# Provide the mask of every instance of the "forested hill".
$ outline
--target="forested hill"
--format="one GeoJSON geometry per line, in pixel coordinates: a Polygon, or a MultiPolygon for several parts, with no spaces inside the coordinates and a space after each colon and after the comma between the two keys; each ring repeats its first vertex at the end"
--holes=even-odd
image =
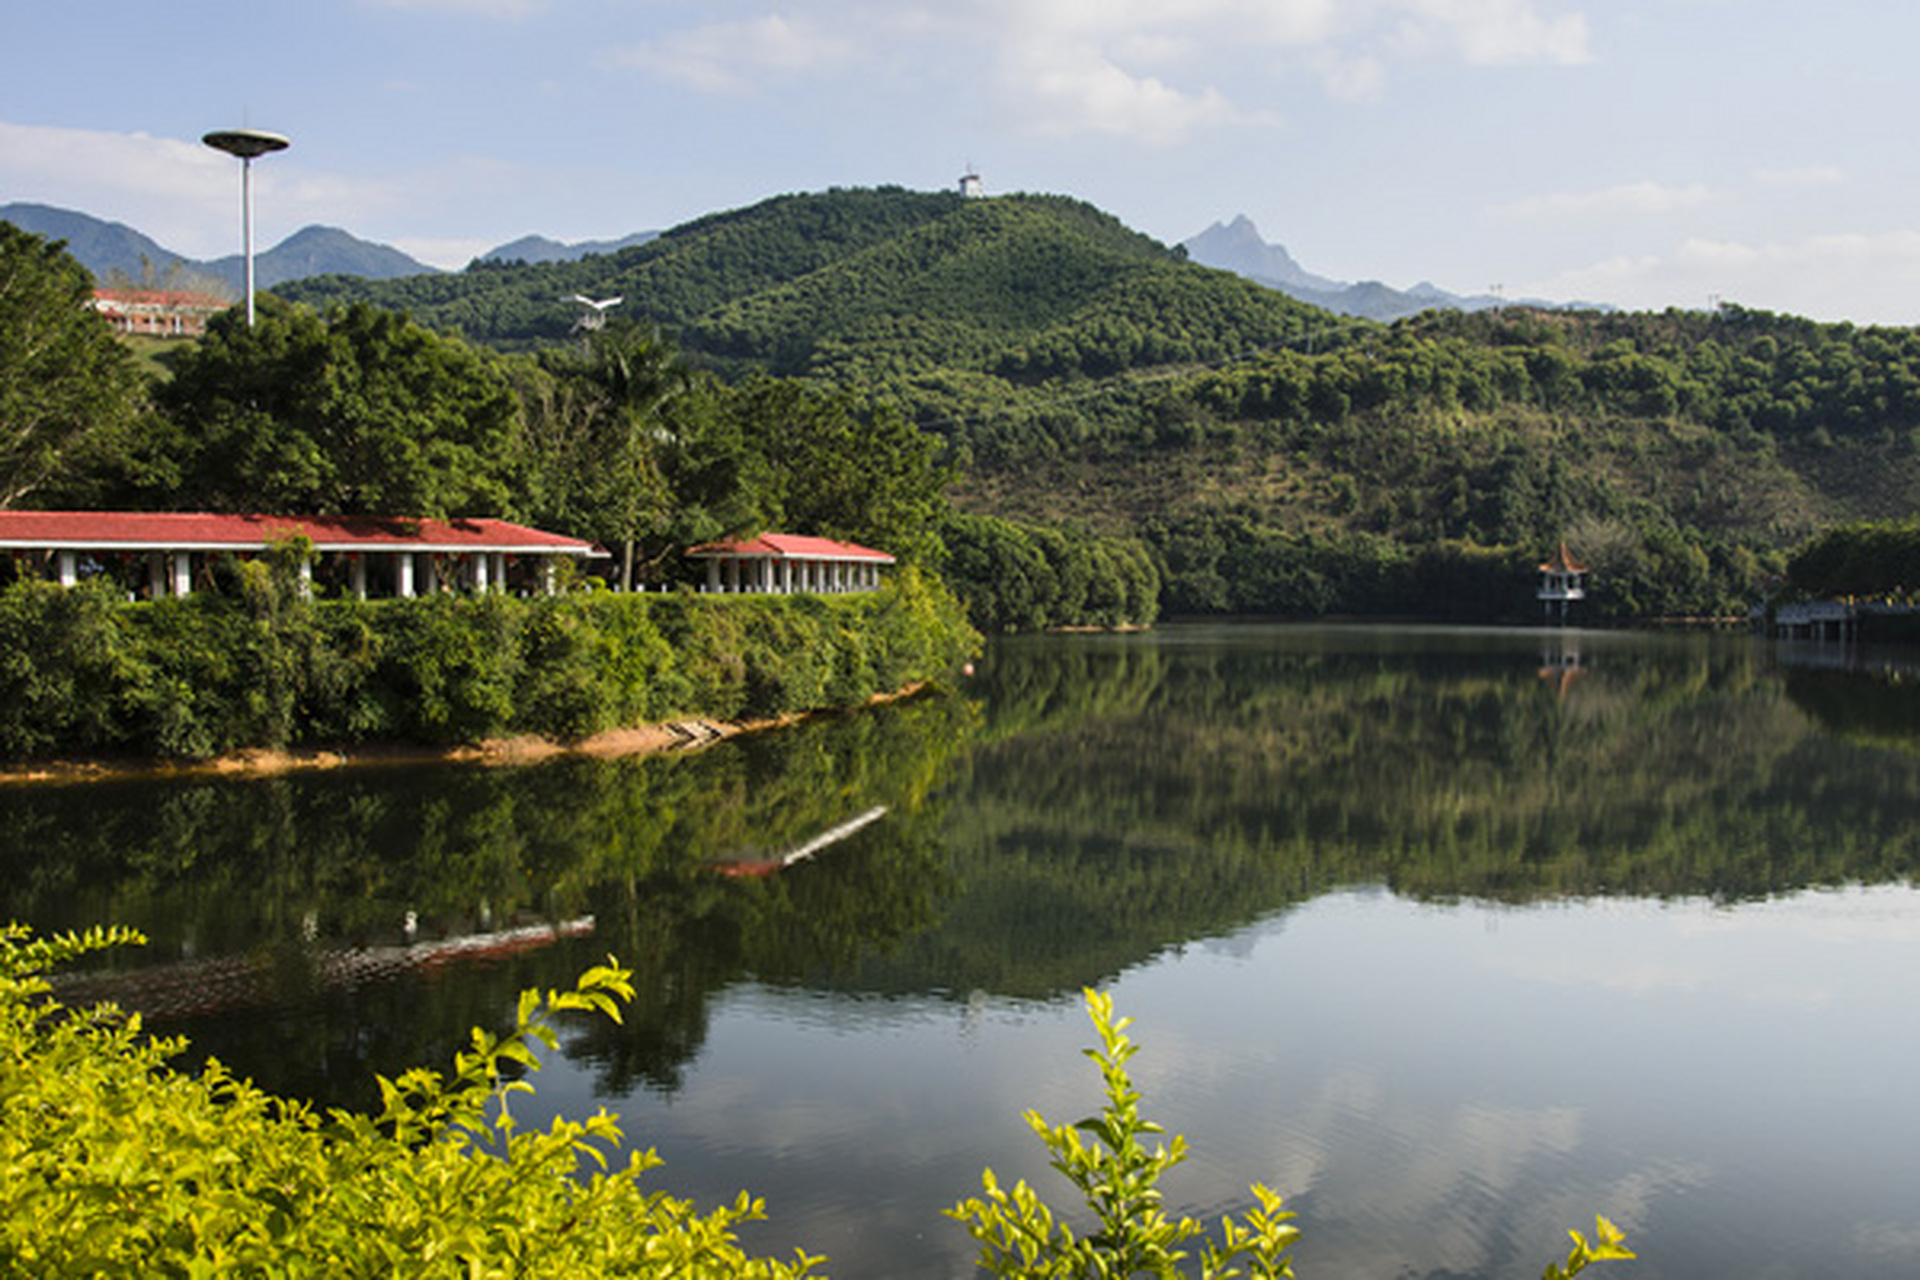
{"type": "MultiPolygon", "coordinates": [[[[1162,575],[1171,612],[1386,613],[1531,616],[1531,569],[1564,538],[1593,570],[1591,612],[1601,616],[1742,612],[1797,544],[1831,522],[1909,516],[1920,493],[1920,331],[1823,324],[1728,306],[1713,313],[1431,312],[1387,325],[1332,315],[1230,274],[1202,267],[1085,203],[1049,195],[986,198],[887,189],[786,196],[684,225],[643,246],[574,263],[479,265],[457,275],[382,282],[321,278],[283,290],[302,302],[366,299],[505,349],[564,344],[578,310],[567,295],[624,296],[617,314],[658,324],[694,361],[731,378],[758,371],[796,376],[893,403],[946,443],[959,506],[974,513],[1141,540],[1162,575]]],[[[1002,526],[977,524],[948,531],[961,557],[986,566],[1048,559],[1002,526]]],[[[998,616],[1032,618],[1035,610],[1009,598],[998,616]]]]}
{"type": "Polygon", "coordinates": [[[569,296],[622,297],[617,315],[658,324],[694,361],[727,373],[757,371],[840,380],[945,368],[1032,373],[1079,371],[1078,347],[1098,346],[1100,373],[1124,365],[1207,358],[1304,333],[1315,310],[1223,272],[1208,270],[1085,203],[1055,196],[1007,196],[987,200],[885,187],[777,197],[747,208],[703,217],[622,252],[565,263],[475,263],[459,274],[386,281],[324,276],[287,285],[284,297],[315,304],[359,299],[409,311],[421,323],[508,350],[564,341],[581,310],[569,296]]]}

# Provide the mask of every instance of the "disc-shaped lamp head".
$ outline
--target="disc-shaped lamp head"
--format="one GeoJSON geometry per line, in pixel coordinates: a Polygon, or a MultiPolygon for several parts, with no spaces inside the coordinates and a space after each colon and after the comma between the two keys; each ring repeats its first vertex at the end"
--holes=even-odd
{"type": "Polygon", "coordinates": [[[209,146],[247,160],[269,153],[285,149],[290,145],[289,139],[278,134],[252,129],[236,129],[211,132],[203,136],[203,142],[209,146]]]}

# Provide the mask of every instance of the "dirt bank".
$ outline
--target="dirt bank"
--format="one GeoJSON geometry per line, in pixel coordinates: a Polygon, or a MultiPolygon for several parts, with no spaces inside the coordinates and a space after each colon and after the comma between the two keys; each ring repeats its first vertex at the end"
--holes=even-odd
{"type": "MultiPolygon", "coordinates": [[[[0,787],[10,783],[75,782],[142,777],[264,776],[358,765],[421,762],[453,762],[492,765],[522,765],[567,756],[610,758],[699,749],[738,735],[785,726],[831,710],[764,719],[727,721],[696,718],[611,730],[578,740],[564,741],[533,735],[491,739],[448,747],[392,744],[333,749],[289,750],[251,750],[202,761],[167,761],[144,758],[56,760],[0,765],[0,787]]],[[[874,695],[866,705],[875,705],[911,696],[926,687],[918,682],[894,693],[874,695]]]]}

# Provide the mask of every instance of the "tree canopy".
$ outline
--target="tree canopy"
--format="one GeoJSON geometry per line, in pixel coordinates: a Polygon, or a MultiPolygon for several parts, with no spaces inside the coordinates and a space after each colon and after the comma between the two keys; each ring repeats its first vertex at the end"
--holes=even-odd
{"type": "Polygon", "coordinates": [[[0,509],[21,504],[56,480],[77,454],[102,435],[123,430],[140,413],[143,389],[131,355],[115,338],[107,321],[92,308],[92,282],[84,269],[59,245],[0,221],[0,509]]]}
{"type": "Polygon", "coordinates": [[[146,504],[179,509],[428,516],[516,514],[509,464],[520,406],[496,358],[425,328],[398,313],[364,304],[345,305],[322,314],[266,296],[259,300],[257,324],[250,328],[238,310],[217,317],[201,344],[181,351],[156,395],[168,419],[168,429],[147,442],[151,479],[129,496],[146,504]]]}

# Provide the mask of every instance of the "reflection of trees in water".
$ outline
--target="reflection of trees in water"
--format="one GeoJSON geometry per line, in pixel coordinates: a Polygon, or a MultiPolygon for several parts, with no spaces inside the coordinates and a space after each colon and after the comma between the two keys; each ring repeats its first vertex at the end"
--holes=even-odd
{"type": "Polygon", "coordinates": [[[962,896],[942,908],[943,928],[866,978],[877,985],[960,987],[1046,996],[1098,981],[1166,946],[1221,933],[1338,885],[1383,883],[1416,897],[1528,900],[1563,894],[1699,895],[1735,899],[1834,883],[1908,878],[1920,870],[1920,777],[1908,756],[1860,750],[1814,731],[1746,644],[1596,640],[1575,681],[1520,640],[1482,640],[1406,655],[1347,636],[1317,647],[1300,634],[1264,645],[1234,640],[1181,652],[1128,654],[1123,643],[1070,641],[1045,652],[994,651],[982,668],[988,730],[968,762],[967,793],[949,842],[962,896]]]}
{"type": "Polygon", "coordinates": [[[1227,932],[1342,884],[1385,884],[1413,896],[1527,900],[1557,894],[1754,896],[1837,882],[1909,879],[1920,869],[1920,773],[1913,754],[1840,739],[1833,726],[1876,724],[1885,690],[1782,682],[1743,646],[1597,639],[1582,647],[1577,680],[1528,638],[1421,648],[1422,640],[1254,631],[1216,643],[1176,629],[1157,636],[1052,638],[995,646],[964,700],[934,697],[737,741],[692,756],[525,767],[356,770],[268,779],[17,789],[0,794],[0,910],[46,928],[130,922],[155,934],[154,960],[241,955],[266,977],[273,1004],[179,1027],[263,1082],[330,1101],[364,1101],[367,1072],[445,1059],[473,1023],[498,1024],[521,986],[560,986],[609,952],[636,970],[639,996],[624,1025],[581,1024],[566,1047],[610,1093],[674,1088],[706,1037],[711,997],[742,981],[964,998],[975,989],[1042,999],[1100,982],[1162,950],[1227,932]],[[323,984],[318,950],[398,943],[409,910],[423,939],[594,915],[594,934],[462,967],[342,987],[323,984]],[[708,861],[776,855],[878,804],[890,811],[814,860],[761,880],[718,877],[708,861]]]}
{"type": "Polygon", "coordinates": [[[604,1056],[606,1077],[673,1087],[680,1064],[703,1042],[708,995],[749,973],[787,979],[834,967],[926,921],[937,880],[923,814],[933,780],[972,730],[972,708],[953,698],[926,697],[868,713],[831,717],[691,755],[610,761],[570,760],[523,768],[420,767],[346,770],[241,781],[154,782],[12,790],[0,797],[0,911],[46,930],[116,922],[147,930],[155,945],[106,959],[134,993],[138,970],[221,959],[221,982],[238,973],[241,1002],[169,1025],[264,1084],[325,1101],[360,1104],[372,1098],[369,1072],[445,1061],[472,1026],[501,1024],[522,986],[567,986],[580,969],[612,953],[637,970],[641,995],[623,1032],[590,1035],[581,1052],[604,1056]],[[402,953],[435,939],[593,915],[593,934],[475,963],[343,981],[341,956],[402,953]],[[738,883],[711,873],[710,860],[794,845],[878,803],[889,815],[824,855],[854,868],[844,881],[799,867],[765,883],[738,883]]]}
{"type": "Polygon", "coordinates": [[[1920,749],[1920,671],[1895,669],[1859,671],[1791,665],[1784,672],[1785,689],[1795,706],[1828,731],[1856,743],[1913,752],[1920,749]]]}
{"type": "Polygon", "coordinates": [[[745,978],[783,985],[828,982],[934,925],[935,903],[945,884],[934,836],[939,816],[924,809],[906,816],[891,814],[845,839],[817,862],[803,863],[772,877],[742,881],[698,872],[679,883],[610,885],[596,900],[607,933],[600,939],[634,971],[637,996],[619,1025],[600,1018],[583,1022],[567,1042],[567,1054],[594,1067],[597,1093],[624,1097],[639,1083],[668,1093],[680,1087],[682,1066],[693,1059],[706,1039],[709,999],[745,978]]]}

